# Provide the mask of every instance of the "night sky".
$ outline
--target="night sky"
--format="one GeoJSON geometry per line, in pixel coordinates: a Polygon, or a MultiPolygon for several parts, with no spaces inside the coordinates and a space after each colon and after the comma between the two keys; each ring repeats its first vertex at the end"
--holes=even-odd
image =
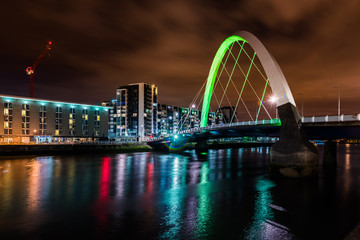
{"type": "Polygon", "coordinates": [[[32,64],[44,49],[48,41],[52,41],[54,45],[50,56],[45,58],[37,68],[35,97],[50,99],[93,104],[114,98],[117,87],[131,83],[142,82],[155,83],[159,88],[159,103],[187,106],[193,98],[207,77],[211,63],[218,47],[231,34],[241,30],[246,30],[256,35],[264,44],[278,62],[283,71],[299,107],[301,103],[300,93],[304,94],[304,115],[337,114],[337,90],[333,86],[341,86],[342,113],[360,113],[360,63],[360,2],[356,0],[333,1],[325,0],[286,0],[248,0],[244,1],[216,0],[135,1],[103,0],[35,0],[29,1],[18,0],[14,1],[2,1],[0,5],[1,11],[0,66],[1,94],[29,96],[29,79],[25,72],[26,67],[32,64]]]}

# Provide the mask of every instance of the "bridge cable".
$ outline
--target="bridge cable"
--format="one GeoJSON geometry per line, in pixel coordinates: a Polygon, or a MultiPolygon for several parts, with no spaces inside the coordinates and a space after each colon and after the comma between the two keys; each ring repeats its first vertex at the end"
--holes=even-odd
{"type": "Polygon", "coordinates": [[[200,92],[201,94],[203,88],[205,87],[206,81],[205,81],[200,89],[197,93],[195,97],[190,104],[188,108],[188,110],[189,110],[187,114],[182,116],[180,120],[181,123],[180,128],[182,128],[185,123],[186,122],[188,118],[190,113],[191,113],[192,105],[196,103],[197,99],[200,95],[200,92]],[[185,116],[185,119],[182,118],[185,116]]]}
{"type": "MultiPolygon", "coordinates": [[[[262,76],[265,81],[267,81],[267,78],[263,75],[262,70],[261,72],[256,63],[253,63],[255,67],[260,74],[262,76]]],[[[245,50],[244,51],[245,53],[250,61],[251,61],[251,58],[245,50]]],[[[237,42],[239,45],[240,46],[241,46],[239,42],[237,40],[237,42]]]]}
{"type": "MultiPolygon", "coordinates": [[[[246,74],[244,81],[241,91],[241,92],[238,99],[236,106],[236,108],[237,108],[239,101],[240,97],[241,98],[244,88],[245,85],[248,79],[249,74],[254,60],[256,55],[256,52],[254,52],[254,54],[250,64],[249,68],[247,72],[247,76],[246,74]]],[[[234,117],[235,113],[234,111],[231,121],[231,123],[234,117]]],[[[250,116],[253,121],[253,118],[251,116],[250,114],[250,116]]]]}
{"type": "MultiPolygon", "coordinates": [[[[258,101],[261,101],[259,97],[254,88],[249,80],[247,82],[251,88],[257,98],[258,101]]],[[[266,113],[269,117],[271,119],[272,119],[271,116],[268,111],[265,107],[264,105],[263,107],[266,113]]],[[[244,76],[245,77],[247,78],[244,72],[241,67],[238,63],[236,63],[239,68],[240,69],[244,76]]],[[[254,58],[249,58],[252,62],[254,66],[257,65],[253,62],[254,60],[254,58]]],[[[261,72],[257,67],[258,72],[263,76],[261,72]]],[[[249,56],[247,52],[246,51],[245,49],[244,51],[247,56],[249,56]]],[[[256,52],[253,53],[256,54],[256,52]]],[[[233,58],[235,58],[234,55],[233,58]]]]}
{"type": "MultiPolygon", "coordinates": [[[[224,91],[224,87],[222,85],[220,80],[219,80],[222,75],[223,72],[225,68],[226,73],[227,71],[225,67],[230,55],[231,51],[233,47],[234,43],[233,42],[228,51],[228,53],[224,63],[221,60],[222,66],[222,70],[221,68],[220,74],[217,75],[217,78],[215,82],[214,89],[212,94],[220,107],[221,104],[218,99],[216,95],[215,90],[219,82],[221,86],[223,91],[224,91]]],[[[219,111],[219,107],[214,111],[216,115],[219,111]]],[[[212,110],[211,104],[210,106],[210,110],[212,110]]]]}
{"type": "Polygon", "coordinates": [[[262,105],[263,107],[263,101],[265,93],[269,80],[268,79],[265,85],[261,100],[259,103],[260,104],[257,112],[256,120],[257,122],[258,118],[261,108],[262,105]]]}
{"type": "MultiPolygon", "coordinates": [[[[243,48],[242,46],[241,48],[235,61],[236,61],[233,66],[231,73],[230,75],[225,67],[226,74],[227,73],[229,78],[225,89],[224,90],[221,100],[219,104],[218,109],[219,109],[224,97],[226,95],[227,100],[228,100],[230,106],[233,111],[236,112],[236,108],[235,111],[234,110],[232,105],[227,95],[226,94],[226,92],[228,88],[230,81],[232,81],[232,77],[236,68],[236,63],[238,60],[242,52],[243,48]]],[[[231,50],[229,50],[229,54],[230,52],[232,56],[231,50]]],[[[222,85],[220,81],[221,87],[222,85]]]]}

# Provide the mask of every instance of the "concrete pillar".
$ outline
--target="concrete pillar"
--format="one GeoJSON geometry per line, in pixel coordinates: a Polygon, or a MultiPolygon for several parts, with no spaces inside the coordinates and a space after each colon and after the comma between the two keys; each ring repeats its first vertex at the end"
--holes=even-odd
{"type": "Polygon", "coordinates": [[[278,107],[278,111],[281,122],[280,136],[279,141],[274,144],[271,148],[270,155],[270,171],[273,176],[281,176],[299,178],[306,177],[317,176],[319,165],[319,156],[317,148],[309,141],[305,132],[302,127],[301,119],[295,106],[290,103],[287,103],[278,107]]]}
{"type": "Polygon", "coordinates": [[[325,142],[324,146],[323,163],[323,167],[326,168],[336,168],[337,166],[337,144],[336,142],[332,140],[329,140],[325,142]]]}
{"type": "Polygon", "coordinates": [[[206,141],[207,140],[197,140],[195,147],[195,152],[198,154],[206,153],[208,152],[209,146],[206,141]]]}

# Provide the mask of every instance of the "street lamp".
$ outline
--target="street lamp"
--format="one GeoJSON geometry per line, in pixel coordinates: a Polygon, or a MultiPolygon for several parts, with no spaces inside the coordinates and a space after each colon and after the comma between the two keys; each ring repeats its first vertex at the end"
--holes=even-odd
{"type": "Polygon", "coordinates": [[[302,112],[301,110],[302,114],[302,118],[304,118],[304,114],[303,103],[303,98],[304,94],[300,93],[297,95],[301,95],[301,98],[302,102],[301,100],[302,112]]]}
{"type": "Polygon", "coordinates": [[[335,86],[332,88],[337,88],[338,90],[338,122],[340,119],[340,105],[341,107],[340,102],[340,87],[339,86],[335,86]]]}
{"type": "Polygon", "coordinates": [[[277,116],[277,108],[276,103],[278,99],[276,96],[271,96],[269,100],[272,104],[275,104],[275,111],[276,115],[275,119],[279,118],[277,116]]]}

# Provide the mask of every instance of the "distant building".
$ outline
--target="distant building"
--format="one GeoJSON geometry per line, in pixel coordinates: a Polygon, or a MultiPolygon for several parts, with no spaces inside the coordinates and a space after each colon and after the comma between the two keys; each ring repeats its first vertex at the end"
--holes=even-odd
{"type": "Polygon", "coordinates": [[[231,106],[224,106],[217,109],[217,113],[221,113],[223,116],[223,122],[226,123],[236,122],[237,120],[237,113],[233,110],[235,110],[235,107],[231,106]]]}
{"type": "Polygon", "coordinates": [[[109,111],[108,124],[108,136],[109,140],[115,140],[116,136],[116,99],[114,99],[110,101],[105,101],[100,104],[103,106],[109,107],[108,113],[109,111]]]}
{"type": "MultiPolygon", "coordinates": [[[[187,130],[192,128],[196,128],[200,127],[201,111],[195,109],[191,109],[182,107],[172,106],[164,104],[158,104],[158,135],[166,136],[167,135],[176,133],[183,130],[187,130]]],[[[222,114],[220,113],[216,114],[210,111],[208,118],[208,125],[210,125],[222,123],[222,114]]]]}
{"type": "Polygon", "coordinates": [[[143,137],[157,134],[158,130],[157,118],[158,110],[157,100],[158,96],[158,88],[154,85],[143,83],[138,83],[134,84],[130,84],[126,86],[122,86],[117,89],[116,96],[116,138],[129,137],[143,137]]]}
{"type": "Polygon", "coordinates": [[[101,106],[57,101],[43,99],[13,96],[9,95],[0,95],[0,127],[0,142],[4,143],[19,142],[28,143],[33,141],[38,142],[62,142],[95,141],[101,139],[106,139],[108,136],[108,112],[109,108],[101,106]]]}

